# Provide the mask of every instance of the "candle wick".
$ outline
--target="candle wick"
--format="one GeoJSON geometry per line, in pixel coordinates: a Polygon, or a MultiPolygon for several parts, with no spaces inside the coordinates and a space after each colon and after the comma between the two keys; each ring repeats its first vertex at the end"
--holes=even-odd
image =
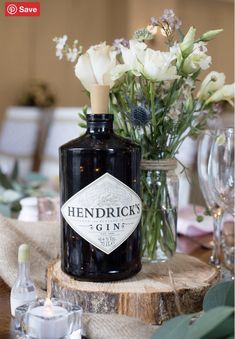
{"type": "Polygon", "coordinates": [[[46,298],[44,305],[45,307],[50,308],[52,307],[52,303],[50,299],[48,298],[46,298]]]}

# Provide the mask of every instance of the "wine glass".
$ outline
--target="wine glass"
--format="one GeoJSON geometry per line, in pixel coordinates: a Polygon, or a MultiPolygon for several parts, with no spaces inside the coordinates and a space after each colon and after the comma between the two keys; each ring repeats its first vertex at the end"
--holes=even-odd
{"type": "Polygon", "coordinates": [[[209,186],[209,176],[208,172],[209,168],[209,159],[211,148],[213,142],[215,130],[208,130],[199,138],[198,152],[197,163],[199,182],[200,188],[202,192],[206,205],[213,218],[213,246],[212,253],[210,259],[210,263],[220,268],[221,244],[221,228],[223,217],[223,210],[217,203],[209,186]]]}
{"type": "Polygon", "coordinates": [[[235,212],[234,199],[235,195],[234,184],[234,128],[226,128],[217,130],[211,148],[209,163],[209,187],[215,200],[218,205],[229,213],[235,216],[235,212]]]}
{"type": "MultiPolygon", "coordinates": [[[[227,212],[233,215],[233,221],[225,222],[223,230],[222,243],[225,267],[230,270],[232,279],[234,279],[234,256],[235,252],[234,241],[234,218],[235,214],[234,199],[235,192],[234,191],[234,132],[233,128],[222,129],[217,130],[211,149],[209,161],[209,187],[217,203],[227,212]]],[[[223,273],[225,279],[227,275],[225,269],[223,273]]]]}

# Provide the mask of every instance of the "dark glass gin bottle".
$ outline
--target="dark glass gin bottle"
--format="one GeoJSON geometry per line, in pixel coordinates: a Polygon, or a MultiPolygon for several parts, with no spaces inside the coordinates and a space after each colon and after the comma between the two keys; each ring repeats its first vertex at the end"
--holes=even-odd
{"type": "Polygon", "coordinates": [[[60,180],[61,202],[61,256],[62,270],[77,279],[91,281],[109,281],[127,278],[135,274],[141,269],[140,235],[141,202],[139,197],[140,183],[140,147],[128,140],[117,136],[113,131],[113,114],[107,114],[108,90],[107,86],[93,86],[91,94],[93,114],[87,114],[87,130],[84,135],[67,143],[60,148],[60,180]]]}

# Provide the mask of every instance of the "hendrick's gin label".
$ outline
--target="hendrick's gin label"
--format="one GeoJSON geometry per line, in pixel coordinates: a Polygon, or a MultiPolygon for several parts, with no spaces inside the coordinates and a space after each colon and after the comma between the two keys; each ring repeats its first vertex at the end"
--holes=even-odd
{"type": "Polygon", "coordinates": [[[61,211],[63,216],[67,222],[73,229],[77,233],[91,244],[105,253],[109,254],[122,244],[133,232],[139,223],[141,215],[141,202],[139,196],[125,184],[108,173],[106,173],[81,190],[70,198],[62,207],[61,211]]]}

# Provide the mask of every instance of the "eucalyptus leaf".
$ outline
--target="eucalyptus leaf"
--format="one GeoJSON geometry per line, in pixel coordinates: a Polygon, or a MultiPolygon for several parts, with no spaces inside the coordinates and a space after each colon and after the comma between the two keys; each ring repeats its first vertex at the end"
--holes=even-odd
{"type": "Polygon", "coordinates": [[[21,209],[22,208],[21,205],[19,201],[16,201],[12,203],[11,206],[11,212],[18,213],[21,209]]]}
{"type": "Polygon", "coordinates": [[[38,189],[34,189],[33,187],[26,187],[24,191],[26,196],[31,196],[33,197],[38,196],[39,192],[38,189]]]}
{"type": "Polygon", "coordinates": [[[10,205],[0,203],[0,214],[1,214],[6,217],[10,217],[11,215],[11,209],[10,205]]]}
{"type": "Polygon", "coordinates": [[[81,120],[86,121],[86,117],[85,114],[81,113],[78,113],[79,116],[81,120]]]}
{"type": "Polygon", "coordinates": [[[22,192],[23,190],[23,185],[18,183],[19,182],[13,181],[12,184],[12,186],[15,191],[22,192]]]}
{"type": "Polygon", "coordinates": [[[189,329],[189,325],[194,314],[190,314],[192,315],[182,315],[174,318],[166,322],[158,329],[156,331],[151,338],[152,339],[183,339],[185,338],[185,334],[188,330],[189,329]]]}
{"type": "MultiPolygon", "coordinates": [[[[229,317],[220,324],[210,331],[210,333],[206,334],[207,335],[201,338],[205,339],[217,339],[226,338],[229,336],[234,335],[234,319],[232,315],[229,317]]],[[[231,337],[234,339],[234,336],[231,337]]]]}
{"type": "Polygon", "coordinates": [[[80,126],[78,127],[85,128],[88,126],[84,123],[79,123],[78,125],[80,126]]]}
{"type": "MultiPolygon", "coordinates": [[[[88,106],[86,105],[84,106],[83,106],[82,110],[84,115],[86,115],[88,110],[88,106]]],[[[89,93],[89,92],[88,91],[88,93],[89,93]]]]}
{"type": "Polygon", "coordinates": [[[7,175],[4,174],[0,168],[0,185],[6,189],[11,189],[13,188],[10,179],[8,179],[7,175]]]}
{"type": "Polygon", "coordinates": [[[204,312],[200,318],[196,322],[191,325],[190,329],[184,339],[212,339],[223,338],[233,333],[233,329],[231,323],[228,319],[234,314],[234,308],[227,306],[220,306],[212,309],[207,312],[204,312]],[[221,327],[225,321],[229,327],[227,328],[221,327]]]}
{"type": "Polygon", "coordinates": [[[234,281],[224,281],[217,284],[215,285],[208,290],[204,298],[203,303],[203,307],[204,311],[207,311],[215,307],[220,306],[233,306],[234,308],[234,281]]]}
{"type": "Polygon", "coordinates": [[[58,192],[51,190],[47,189],[49,190],[46,190],[42,192],[43,194],[41,195],[48,197],[53,197],[58,196],[58,192]]]}
{"type": "Polygon", "coordinates": [[[5,203],[8,204],[6,203],[11,203],[20,199],[23,197],[23,194],[14,190],[10,189],[5,190],[3,193],[2,192],[0,198],[1,202],[5,203]]]}
{"type": "Polygon", "coordinates": [[[19,171],[19,167],[17,159],[14,164],[10,178],[12,179],[10,180],[16,181],[18,177],[19,171]]]}
{"type": "Polygon", "coordinates": [[[28,174],[24,179],[27,183],[37,183],[42,184],[40,183],[45,182],[49,179],[47,177],[43,175],[36,172],[32,172],[28,174]]]}

